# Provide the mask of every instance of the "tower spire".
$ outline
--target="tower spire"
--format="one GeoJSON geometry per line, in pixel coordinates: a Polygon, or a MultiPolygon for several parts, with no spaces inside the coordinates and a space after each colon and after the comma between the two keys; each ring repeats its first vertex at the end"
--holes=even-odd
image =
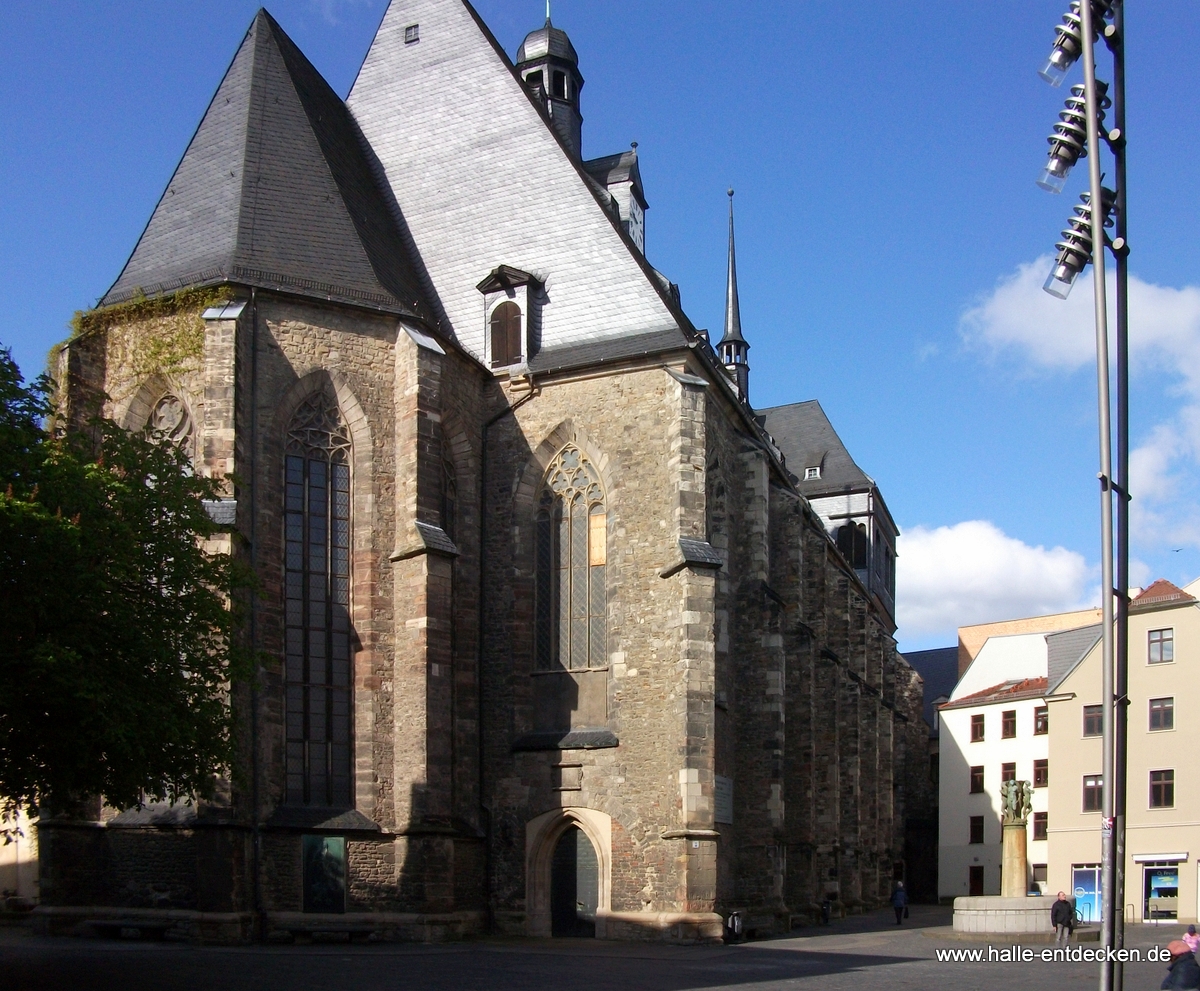
{"type": "Polygon", "coordinates": [[[749,373],[747,354],[749,347],[742,334],[736,268],[733,203],[734,189],[728,189],[729,208],[728,259],[724,333],[718,347],[718,352],[723,363],[736,382],[740,398],[748,401],[749,395],[748,377],[749,373]]]}

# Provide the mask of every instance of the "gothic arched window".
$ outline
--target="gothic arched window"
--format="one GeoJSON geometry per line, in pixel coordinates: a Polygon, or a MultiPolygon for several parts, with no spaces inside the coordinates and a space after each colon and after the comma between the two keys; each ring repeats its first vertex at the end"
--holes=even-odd
{"type": "Polygon", "coordinates": [[[190,453],[192,445],[192,421],[186,405],[179,397],[168,393],[160,398],[152,410],[146,424],[147,430],[160,434],[172,443],[190,453]]]}
{"type": "Polygon", "coordinates": [[[539,670],[580,670],[607,667],[606,634],[606,507],[598,472],[586,456],[574,446],[567,446],[557,455],[547,471],[539,499],[536,520],[536,665],[539,670]]]}
{"type": "Polygon", "coordinates": [[[286,770],[288,803],[330,807],[351,807],[351,634],[349,621],[351,522],[350,479],[350,437],[333,397],[322,391],[307,399],[297,410],[287,431],[285,476],[286,770]]]}

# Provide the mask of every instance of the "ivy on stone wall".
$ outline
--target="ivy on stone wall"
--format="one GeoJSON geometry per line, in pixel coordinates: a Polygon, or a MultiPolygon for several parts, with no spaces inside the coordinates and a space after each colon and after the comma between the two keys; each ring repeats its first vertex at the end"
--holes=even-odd
{"type": "MultiPolygon", "coordinates": [[[[142,380],[156,373],[171,376],[194,370],[203,356],[205,326],[201,315],[205,309],[228,301],[231,292],[227,286],[186,288],[172,293],[148,297],[139,293],[127,302],[111,306],[76,312],[70,323],[72,338],[140,324],[145,332],[128,335],[125,345],[128,351],[122,362],[136,380],[142,380]]],[[[56,363],[61,344],[52,349],[49,360],[52,368],[56,363]]]]}

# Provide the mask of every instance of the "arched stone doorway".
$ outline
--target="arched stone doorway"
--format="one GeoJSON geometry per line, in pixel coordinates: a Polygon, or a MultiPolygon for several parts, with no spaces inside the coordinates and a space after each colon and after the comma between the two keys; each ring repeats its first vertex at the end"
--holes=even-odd
{"type": "Polygon", "coordinates": [[[610,910],[611,848],[611,819],[607,814],[584,808],[554,809],[529,821],[526,827],[526,902],[529,934],[535,936],[606,936],[605,922],[610,910]]]}
{"type": "Polygon", "coordinates": [[[594,937],[599,885],[598,871],[599,864],[593,844],[578,826],[571,825],[559,835],[551,860],[550,897],[552,936],[594,937]]]}

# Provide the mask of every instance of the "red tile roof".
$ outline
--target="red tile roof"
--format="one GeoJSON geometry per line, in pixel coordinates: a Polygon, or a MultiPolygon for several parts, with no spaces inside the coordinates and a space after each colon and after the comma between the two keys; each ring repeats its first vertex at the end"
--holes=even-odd
{"type": "Polygon", "coordinates": [[[1045,694],[1048,687],[1048,678],[1040,677],[1002,683],[972,694],[943,704],[939,709],[948,709],[1035,698],[1045,694]]]}
{"type": "Polygon", "coordinates": [[[1131,601],[1131,609],[1135,611],[1149,610],[1171,605],[1197,602],[1195,598],[1165,579],[1159,579],[1146,588],[1131,601]]]}

